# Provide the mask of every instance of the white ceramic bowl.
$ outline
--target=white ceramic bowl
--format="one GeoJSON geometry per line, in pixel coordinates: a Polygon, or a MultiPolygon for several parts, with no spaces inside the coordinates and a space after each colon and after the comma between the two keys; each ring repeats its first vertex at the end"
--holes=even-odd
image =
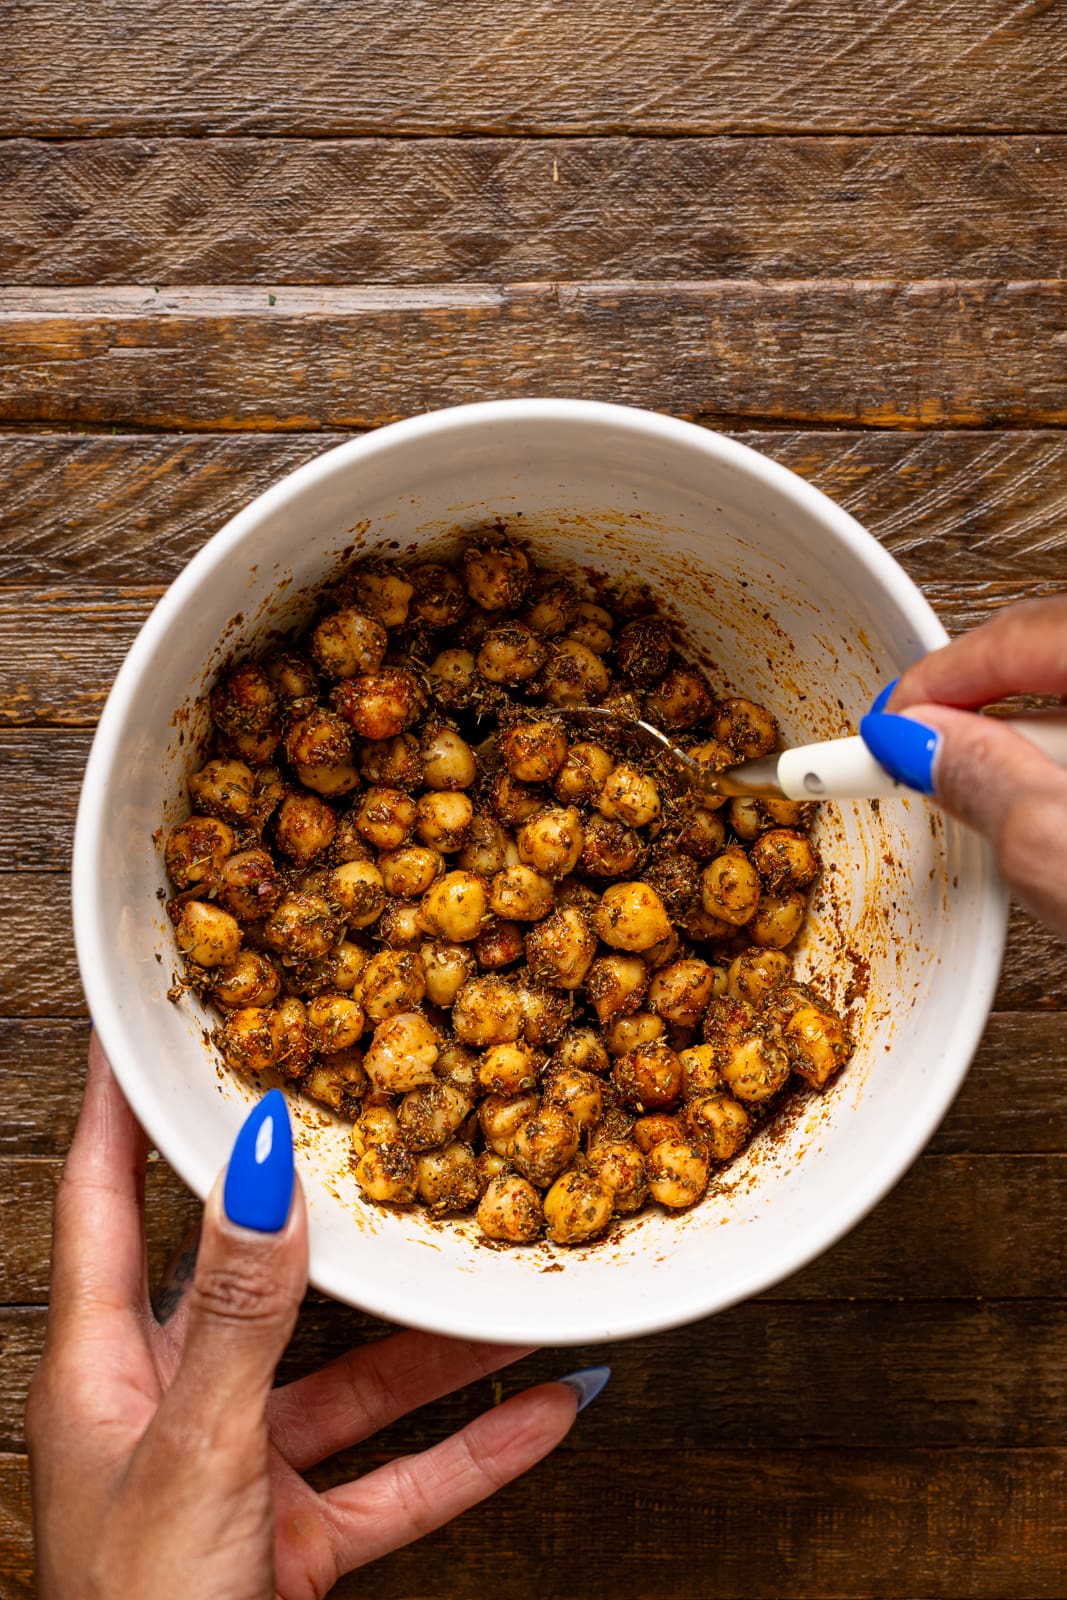
{"type": "MultiPolygon", "coordinates": [[[[546,563],[636,574],[651,584],[705,655],[714,681],[767,703],[779,714],[786,740],[800,742],[852,731],[879,686],[946,635],[900,567],[848,514],[787,470],[730,439],[659,415],[593,403],[530,400],[489,403],[425,415],[339,446],[281,480],[214,536],[172,585],[133,644],[104,709],[85,776],[74,853],[74,920],[81,973],[92,1014],[126,1096],[161,1153],[200,1197],[223,1165],[252,1091],[220,1070],[203,1040],[204,1017],[193,1003],[167,1001],[176,955],[160,902],[165,880],[152,832],[183,814],[183,782],[205,724],[197,699],[227,653],[307,614],[307,590],[352,554],[446,549],[451,535],[502,519],[546,563]]],[[[860,1046],[840,1080],[773,1140],[761,1139],[727,1170],[721,1191],[684,1216],[644,1215],[589,1251],[487,1250],[469,1227],[454,1230],[364,1205],[347,1166],[345,1128],[298,1101],[299,1165],[310,1203],[312,1280],[320,1290],[389,1319],[458,1336],[547,1343],[589,1342],[637,1335],[706,1315],[768,1287],[828,1247],[886,1193],[927,1141],[957,1090],[985,1024],[1001,959],[1007,906],[984,848],[919,798],[824,809],[818,830],[827,869],[799,957],[854,1019],[860,1046]]]]}

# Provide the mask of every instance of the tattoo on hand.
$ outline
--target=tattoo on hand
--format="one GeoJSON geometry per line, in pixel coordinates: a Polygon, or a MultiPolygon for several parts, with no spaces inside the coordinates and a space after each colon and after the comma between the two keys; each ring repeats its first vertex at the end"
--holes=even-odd
{"type": "Polygon", "coordinates": [[[186,1238],[165,1269],[152,1303],[153,1312],[158,1323],[164,1326],[175,1313],[194,1277],[199,1246],[199,1225],[186,1238]]]}

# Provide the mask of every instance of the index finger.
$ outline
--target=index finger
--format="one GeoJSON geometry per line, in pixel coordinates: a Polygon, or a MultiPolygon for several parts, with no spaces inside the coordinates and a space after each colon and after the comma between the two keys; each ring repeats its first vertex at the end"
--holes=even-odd
{"type": "Polygon", "coordinates": [[[1057,596],[1008,606],[991,620],[923,658],[902,675],[885,709],[896,712],[924,702],[973,709],[1015,694],[1067,695],[1067,596],[1057,596]]]}

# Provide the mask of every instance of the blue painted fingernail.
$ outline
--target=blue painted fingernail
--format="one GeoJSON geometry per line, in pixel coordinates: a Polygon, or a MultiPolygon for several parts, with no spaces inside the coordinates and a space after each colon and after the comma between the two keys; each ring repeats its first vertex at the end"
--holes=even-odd
{"type": "Polygon", "coordinates": [[[879,714],[883,712],[894,690],[899,682],[899,676],[885,686],[872,703],[869,714],[879,714]]]}
{"type": "Polygon", "coordinates": [[[584,1410],[602,1391],[611,1377],[611,1368],[607,1366],[593,1366],[564,1376],[557,1381],[571,1388],[578,1398],[578,1412],[584,1410]]]}
{"type": "Polygon", "coordinates": [[[231,1222],[259,1232],[278,1232],[284,1225],[289,1213],[295,1179],[291,1125],[284,1095],[277,1089],[271,1089],[252,1110],[239,1132],[232,1151],[224,1182],[223,1199],[225,1213],[231,1222]]]}
{"type": "Polygon", "coordinates": [[[934,793],[933,770],[941,736],[928,726],[910,718],[886,713],[870,713],[861,720],[860,733],[872,755],[897,781],[926,795],[934,793]]]}

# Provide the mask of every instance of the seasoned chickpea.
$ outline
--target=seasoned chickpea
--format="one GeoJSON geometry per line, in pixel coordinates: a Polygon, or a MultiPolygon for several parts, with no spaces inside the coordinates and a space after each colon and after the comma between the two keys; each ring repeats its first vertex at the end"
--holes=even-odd
{"type": "Polygon", "coordinates": [[[731,997],[755,1003],[766,993],[789,980],[792,972],[791,960],[779,950],[758,948],[742,951],[731,963],[728,970],[728,991],[731,997]]]}
{"type": "Polygon", "coordinates": [[[414,587],[405,574],[387,562],[375,561],[357,570],[354,577],[354,589],[359,604],[386,628],[399,628],[406,622],[414,587]]]}
{"type": "Polygon", "coordinates": [[[413,1013],[425,996],[425,972],[419,952],[409,949],[379,951],[369,959],[362,971],[360,981],[360,997],[367,1016],[377,1022],[406,1013],[413,1013]]]}
{"type": "Polygon", "coordinates": [[[474,1155],[469,1146],[454,1139],[440,1148],[425,1150],[417,1158],[417,1192],[419,1198],[434,1216],[471,1210],[479,1199],[481,1187],[474,1155]]]}
{"type": "Polygon", "coordinates": [[[183,905],[176,927],[177,942],[185,955],[196,965],[207,968],[217,967],[233,961],[237,955],[241,942],[241,931],[237,921],[230,913],[211,903],[192,900],[183,905]]]}
{"type": "Polygon", "coordinates": [[[728,698],[720,704],[714,720],[715,736],[730,747],[742,761],[756,758],[771,753],[778,739],[778,723],[767,709],[751,701],[740,698],[728,698]]]}
{"type": "Polygon", "coordinates": [[[234,849],[236,841],[233,829],[226,823],[213,817],[193,816],[170,831],[166,841],[165,860],[167,870],[178,889],[185,889],[202,883],[210,885],[215,882],[226,859],[234,849]]]}
{"type": "Polygon", "coordinates": [[[483,1099],[478,1109],[479,1122],[487,1145],[498,1155],[509,1156],[512,1142],[518,1128],[534,1116],[539,1106],[539,1098],[533,1091],[514,1096],[504,1096],[491,1093],[483,1099]]]}
{"type": "Polygon", "coordinates": [[[474,956],[479,968],[484,971],[495,971],[512,965],[521,958],[524,952],[524,936],[522,926],[515,922],[494,917],[486,922],[474,943],[474,956]]]}
{"type": "Polygon", "coordinates": [[[419,788],[424,779],[423,764],[418,740],[412,733],[402,733],[382,740],[368,739],[359,741],[359,770],[368,784],[409,791],[419,788]]]}
{"type": "Polygon", "coordinates": [[[587,1136],[587,1147],[590,1152],[594,1150],[601,1144],[632,1139],[636,1120],[633,1114],[621,1106],[611,1105],[606,1110],[600,1122],[590,1130],[587,1136]]]}
{"type": "Polygon", "coordinates": [[[310,892],[299,892],[286,896],[264,924],[263,937],[269,948],[279,953],[285,963],[294,963],[324,956],[335,942],[341,930],[341,920],[322,894],[310,892]]]}
{"type": "Polygon", "coordinates": [[[712,1159],[721,1162],[729,1161],[746,1143],[751,1127],[751,1118],[743,1106],[726,1093],[712,1093],[695,1097],[686,1107],[685,1120],[691,1134],[704,1143],[712,1159]]]}
{"type": "Polygon", "coordinates": [[[553,889],[551,881],[528,865],[519,864],[506,867],[495,875],[490,883],[489,903],[494,913],[507,920],[525,922],[537,922],[549,914],[553,904],[553,889]]]}
{"type": "Polygon", "coordinates": [[[305,1094],[350,1118],[358,1115],[369,1081],[362,1065],[362,1051],[358,1048],[350,1047],[334,1051],[328,1057],[313,1060],[300,1086],[305,1094]]]}
{"type": "Polygon", "coordinates": [[[687,1135],[683,1116],[664,1113],[657,1113],[651,1115],[637,1118],[632,1125],[632,1138],[646,1158],[654,1148],[665,1140],[683,1140],[687,1135]]]}
{"type": "Polygon", "coordinates": [[[534,1088],[538,1080],[538,1063],[533,1051],[527,1045],[517,1042],[492,1046],[482,1057],[477,1070],[478,1082],[483,1089],[491,1093],[507,1097],[519,1095],[534,1088]]]}
{"type": "Polygon", "coordinates": [[[522,1016],[521,1038],[533,1046],[552,1046],[559,1041],[572,1020],[573,1008],[573,997],[570,993],[534,980],[521,968],[515,983],[522,1016]]]}
{"type": "Polygon", "coordinates": [[[390,900],[386,905],[375,928],[375,937],[391,950],[413,950],[422,943],[426,931],[423,925],[419,903],[415,901],[404,901],[390,900]]]}
{"type": "Polygon", "coordinates": [[[649,1192],[653,1199],[672,1209],[685,1209],[701,1199],[707,1188],[710,1174],[709,1155],[703,1142],[669,1139],[655,1146],[647,1157],[647,1170],[649,1192]]]}
{"type": "Polygon", "coordinates": [[[713,708],[713,700],[706,681],[700,672],[691,667],[676,667],[667,672],[656,687],[645,698],[644,705],[648,719],[658,726],[677,731],[690,729],[709,716],[713,708]]]}
{"type": "Polygon", "coordinates": [[[802,829],[810,826],[818,808],[815,802],[798,802],[781,799],[766,798],[759,803],[769,826],[802,829]]]}
{"type": "Polygon", "coordinates": [[[525,951],[531,974],[568,990],[576,990],[583,983],[596,951],[597,939],[589,917],[577,907],[566,906],[560,908],[533,927],[526,936],[525,951]]]}
{"type": "Polygon", "coordinates": [[[737,926],[709,914],[699,901],[685,909],[679,920],[679,926],[686,937],[696,943],[729,940],[737,938],[737,926]]]}
{"type": "Polygon", "coordinates": [[[379,858],[378,871],[386,893],[397,898],[413,898],[423,895],[444,871],[444,862],[440,852],[423,845],[406,845],[394,851],[387,852],[379,858]]]}
{"type": "Polygon", "coordinates": [[[747,842],[753,842],[768,825],[767,819],[763,811],[761,802],[754,798],[735,798],[730,801],[728,814],[731,829],[740,840],[747,842]]]}
{"type": "Polygon", "coordinates": [[[215,1039],[226,1063],[238,1070],[258,1075],[273,1066],[277,1058],[277,1043],[271,1026],[272,1012],[266,1008],[251,1006],[232,1011],[215,1032],[215,1039]]]}
{"type": "Polygon", "coordinates": [[[337,824],[336,813],[326,801],[314,794],[288,794],[278,808],[275,821],[275,840],[278,850],[297,866],[305,866],[329,848],[335,836],[337,824]]]}
{"type": "Polygon", "coordinates": [[[645,1158],[638,1146],[628,1140],[601,1140],[591,1147],[588,1159],[589,1168],[612,1197],[613,1211],[620,1215],[629,1214],[639,1209],[647,1197],[648,1187],[645,1158]]]}
{"type": "Polygon", "coordinates": [[[567,631],[568,640],[580,642],[597,656],[602,656],[611,650],[614,642],[612,631],[614,620],[610,612],[593,602],[580,602],[577,620],[567,631]]]}
{"type": "Polygon", "coordinates": [[[796,1010],[784,1028],[784,1037],[794,1067],[798,1074],[814,1087],[822,1089],[833,1075],[847,1062],[852,1050],[852,1041],[841,1019],[829,1011],[806,1004],[796,1010]]]}
{"type": "Polygon", "coordinates": [[[470,943],[477,937],[489,909],[489,897],[482,879],[468,871],[456,870],[443,875],[421,898],[421,913],[425,932],[452,943],[470,943]]]}
{"type": "Polygon", "coordinates": [[[458,574],[442,563],[428,561],[417,564],[406,573],[413,590],[410,607],[411,615],[435,628],[447,627],[459,621],[466,613],[468,601],[458,574]]]}
{"type": "Polygon", "coordinates": [[[535,676],[544,664],[547,652],[537,635],[522,623],[510,622],[491,629],[486,635],[477,654],[476,663],[480,676],[492,684],[515,685],[526,682],[535,676]]]}
{"type": "Polygon", "coordinates": [[[635,955],[612,954],[594,959],[587,973],[585,987],[587,998],[593,1006],[602,1025],[617,1016],[631,1014],[639,1009],[649,984],[649,972],[645,962],[635,955]]]}
{"type": "Polygon", "coordinates": [[[750,1103],[761,1103],[773,1097],[784,1085],[789,1075],[790,1065],[788,1054],[776,1029],[761,1025],[753,1032],[727,1044],[719,1056],[719,1066],[726,1086],[737,1099],[750,1103]]]}
{"type": "Polygon", "coordinates": [[[239,760],[215,759],[209,762],[197,772],[188,777],[187,784],[192,802],[198,813],[204,816],[216,817],[238,824],[247,822],[253,814],[255,802],[255,777],[251,768],[239,760]]]}
{"type": "Polygon", "coordinates": [[[482,1232],[489,1238],[500,1243],[511,1244],[530,1243],[537,1239],[543,1230],[544,1222],[540,1198],[535,1190],[525,1179],[513,1174],[503,1174],[491,1179],[477,1208],[477,1222],[482,1232]]]}
{"type": "Polygon", "coordinates": [[[812,882],[819,869],[819,859],[811,842],[805,834],[792,830],[775,828],[763,833],[750,848],[749,857],[768,890],[776,892],[786,889],[804,888],[812,882]]]}
{"type": "Polygon", "coordinates": [[[501,730],[497,737],[499,753],[512,777],[523,783],[539,784],[553,778],[560,770],[568,756],[568,746],[565,732],[558,723],[548,719],[530,721],[516,721],[501,730]]]}
{"type": "Polygon", "coordinates": [[[290,982],[299,981],[301,994],[310,995],[329,990],[352,994],[360,980],[364,968],[369,958],[364,950],[349,940],[342,940],[338,945],[321,958],[301,965],[297,974],[290,974],[290,982]]]}
{"type": "Polygon", "coordinates": [[[600,878],[617,878],[633,872],[641,859],[643,847],[640,837],[631,829],[620,822],[611,821],[595,811],[585,823],[583,847],[577,870],[588,876],[600,878]]]}
{"type": "Polygon", "coordinates": [[[461,791],[471,787],[478,775],[478,763],[473,749],[455,728],[446,723],[438,721],[424,733],[420,748],[420,754],[423,770],[423,781],[430,790],[461,791]]]}
{"type": "Polygon", "coordinates": [[[356,813],[356,826],[361,836],[376,849],[387,852],[396,850],[407,841],[416,823],[417,813],[416,803],[403,790],[382,786],[375,786],[368,789],[361,798],[356,813]]]}
{"type": "Polygon", "coordinates": [[[462,985],[475,975],[475,959],[468,946],[440,941],[427,941],[421,945],[419,953],[422,959],[425,975],[425,997],[432,1004],[446,1009],[451,1008],[462,985]]]}
{"type": "Polygon", "coordinates": [[[228,858],[223,865],[218,881],[219,902],[242,923],[254,923],[270,915],[280,902],[284,892],[283,880],[268,851],[256,849],[238,853],[228,858]]]}
{"type": "Polygon", "coordinates": [[[474,813],[472,802],[464,792],[443,790],[423,794],[417,802],[415,828],[417,836],[423,843],[444,854],[454,853],[462,849],[468,839],[474,813]]]}
{"type": "Polygon", "coordinates": [[[578,620],[580,600],[577,590],[569,580],[551,578],[539,587],[524,612],[523,620],[536,633],[543,637],[553,637],[563,632],[578,620]]]}
{"type": "Polygon", "coordinates": [[[477,672],[475,655],[470,649],[452,647],[439,652],[427,668],[430,691],[436,701],[448,707],[462,707],[471,704],[477,695],[480,681],[477,672]]]}
{"type": "Polygon", "coordinates": [[[506,1158],[489,1149],[484,1149],[476,1158],[480,1190],[483,1194],[491,1182],[496,1178],[511,1175],[513,1170],[506,1158]]]}
{"type": "Polygon", "coordinates": [[[507,837],[504,830],[494,817],[483,811],[475,811],[472,816],[465,845],[457,857],[457,865],[467,871],[489,879],[504,867],[507,847],[507,837]]]}
{"type": "Polygon", "coordinates": [[[554,1106],[566,1112],[572,1119],[580,1132],[590,1129],[602,1119],[604,1105],[603,1087],[596,1075],[576,1069],[565,1069],[552,1072],[544,1083],[542,1094],[542,1106],[554,1106]]]}
{"type": "Polygon", "coordinates": [[[333,692],[334,703],[340,714],[363,739],[384,740],[395,738],[418,720],[425,708],[425,696],[416,673],[404,668],[384,667],[372,674],[363,674],[340,682],[333,692]]]}
{"type": "Polygon", "coordinates": [[[613,1210],[613,1194],[594,1171],[573,1170],[562,1175],[551,1187],[544,1200],[544,1212],[549,1234],[554,1243],[569,1245],[583,1243],[602,1234],[610,1222],[613,1210]]]}
{"type": "Polygon", "coordinates": [[[383,872],[370,861],[348,861],[332,869],[327,877],[325,889],[327,898],[338,907],[345,921],[350,927],[361,928],[369,927],[380,915],[385,903],[386,891],[383,872]]]}
{"type": "Polygon", "coordinates": [[[673,926],[667,936],[641,953],[651,974],[674,962],[678,957],[681,946],[681,937],[673,926]]]}
{"type": "Polygon", "coordinates": [[[703,909],[714,918],[738,926],[751,922],[759,906],[761,889],[759,876],[746,855],[739,847],[731,846],[704,868],[701,879],[701,897],[703,909]]]}
{"type": "Polygon", "coordinates": [[[642,881],[657,891],[668,911],[679,911],[691,904],[699,893],[700,875],[697,865],[692,857],[668,845],[660,845],[653,850],[642,873],[642,881]]]}
{"type": "Polygon", "coordinates": [[[281,740],[281,731],[279,725],[273,724],[261,730],[238,732],[227,735],[224,742],[228,754],[255,768],[261,767],[271,762],[281,740]]]}
{"type": "Polygon", "coordinates": [[[620,1057],[666,1036],[666,1024],[661,1017],[650,1012],[638,1011],[629,1016],[615,1017],[607,1026],[604,1036],[608,1051],[612,1057],[620,1057]]]}
{"type": "Polygon", "coordinates": [[[520,859],[545,877],[559,879],[569,874],[577,866],[584,844],[584,833],[580,814],[575,807],[549,807],[535,814],[519,830],[516,841],[520,859]]]}
{"type": "Polygon", "coordinates": [[[538,1187],[545,1187],[567,1166],[577,1152],[579,1141],[579,1130],[573,1118],[561,1108],[543,1103],[535,1115],[520,1123],[512,1135],[508,1152],[509,1158],[520,1173],[538,1187]]]}
{"type": "Polygon", "coordinates": [[[598,1032],[589,1026],[568,1028],[556,1046],[551,1059],[552,1071],[578,1070],[604,1075],[610,1066],[610,1058],[598,1032]]]}
{"type": "Polygon", "coordinates": [[[670,656],[670,639],[661,619],[653,617],[630,620],[620,631],[616,646],[616,664],[619,672],[629,683],[639,688],[648,688],[662,678],[668,668],[670,656]]]}
{"type": "Polygon", "coordinates": [[[604,893],[599,906],[593,914],[593,923],[599,938],[614,948],[629,951],[646,950],[669,935],[672,929],[663,903],[655,890],[639,881],[611,885],[604,893]]]}
{"type": "Polygon", "coordinates": [[[556,772],[553,784],[554,795],[563,805],[595,804],[614,768],[614,759],[604,747],[591,741],[583,741],[568,746],[564,760],[556,772]]]}
{"type": "Polygon", "coordinates": [[[307,1033],[312,1049],[327,1054],[348,1048],[357,1042],[364,1028],[364,1013],[362,1007],[348,995],[321,993],[309,1001],[307,1008],[307,1033]]]}
{"type": "Polygon", "coordinates": [[[352,733],[346,722],[333,711],[316,706],[305,714],[296,718],[290,723],[283,742],[287,759],[298,769],[310,770],[319,768],[352,770],[352,733]]]}
{"type": "Polygon", "coordinates": [[[376,1091],[394,1094],[402,1094],[435,1081],[434,1066],[439,1054],[439,1039],[428,1019],[417,1011],[394,1015],[378,1024],[364,1058],[364,1066],[376,1091]]]}
{"type": "Polygon", "coordinates": [[[384,627],[370,615],[354,607],[345,607],[322,618],[311,634],[310,651],[315,662],[325,675],[331,678],[344,679],[377,672],[387,647],[387,635],[384,627]]]}
{"type": "Polygon", "coordinates": [[[247,734],[263,734],[271,728],[276,715],[278,698],[273,685],[261,667],[253,662],[246,662],[229,671],[213,688],[210,695],[210,706],[213,720],[222,733],[232,738],[247,734]]]}
{"type": "Polygon", "coordinates": [[[584,643],[576,639],[567,638],[552,647],[541,677],[542,695],[547,704],[558,707],[598,703],[607,692],[610,685],[610,672],[601,659],[584,643]]]}
{"type": "Polygon", "coordinates": [[[364,1154],[372,1146],[401,1141],[395,1101],[385,1097],[378,1097],[364,1101],[361,1112],[353,1124],[351,1135],[353,1150],[357,1157],[364,1154]]]}
{"type": "Polygon", "coordinates": [[[214,972],[211,994],[215,1002],[226,1010],[248,1007],[268,1007],[280,992],[281,982],[277,970],[266,956],[256,951],[241,949],[231,961],[217,967],[214,972]]]}
{"type": "Polygon", "coordinates": [[[626,1104],[639,1112],[669,1109],[677,1103],[683,1087],[683,1071],[678,1055],[661,1039],[641,1046],[616,1060],[612,1070],[612,1077],[626,1104]]]}
{"type": "Polygon", "coordinates": [[[452,1025],[458,1039],[467,1044],[481,1046],[516,1042],[522,1033],[523,1017],[520,995],[512,982],[495,975],[473,977],[461,987],[453,1002],[452,1025]]]}
{"type": "Polygon", "coordinates": [[[398,1119],[401,1136],[409,1149],[424,1150],[442,1145],[453,1137],[473,1108],[473,1102],[453,1086],[442,1082],[420,1086],[404,1095],[398,1111],[398,1119]]]}
{"type": "Polygon", "coordinates": [[[530,562],[522,550],[509,546],[471,546],[465,550],[462,559],[463,580],[468,594],[477,606],[485,611],[514,611],[521,605],[530,580],[530,562]]]}
{"type": "Polygon", "coordinates": [[[699,862],[710,862],[722,851],[726,838],[726,828],[720,813],[700,805],[687,817],[677,836],[677,847],[679,851],[699,862]]]}
{"type": "Polygon", "coordinates": [[[399,1142],[370,1144],[355,1165],[355,1178],[368,1199],[384,1205],[407,1206],[414,1202],[417,1186],[417,1164],[415,1156],[399,1142]]]}
{"type": "Polygon", "coordinates": [[[477,1069],[479,1061],[478,1052],[451,1039],[443,1043],[435,1068],[436,1077],[440,1080],[449,1083],[474,1103],[478,1098],[479,1090],[477,1069]]]}
{"type": "Polygon", "coordinates": [[[807,906],[806,897],[802,891],[794,889],[775,893],[766,892],[761,896],[758,911],[748,926],[749,937],[758,946],[781,950],[790,944],[800,932],[807,906]]]}
{"type": "Polygon", "coordinates": [[[635,828],[646,826],[659,818],[662,809],[658,789],[653,779],[633,766],[619,764],[613,770],[605,782],[596,801],[597,809],[610,820],[621,821],[635,828]]]}
{"type": "Polygon", "coordinates": [[[538,787],[525,784],[515,779],[504,769],[494,774],[484,787],[482,802],[485,808],[506,825],[512,827],[520,826],[544,807],[546,800],[545,792],[538,787]]]}
{"type": "Polygon", "coordinates": [[[714,968],[700,959],[687,959],[674,962],[657,971],[651,981],[648,993],[648,1003],[651,1009],[669,1022],[690,1026],[701,1018],[713,996],[714,984],[714,968]]]}
{"type": "Polygon", "coordinates": [[[280,700],[286,702],[314,698],[318,691],[318,679],[313,666],[305,657],[295,652],[281,652],[268,658],[262,663],[264,672],[274,687],[280,700]]]}
{"type": "Polygon", "coordinates": [[[285,996],[274,1009],[271,1018],[271,1027],[276,1046],[276,1068],[289,1078],[297,1078],[307,1071],[311,1058],[311,1046],[307,1030],[306,1009],[301,1000],[293,996],[285,996]]]}
{"type": "Polygon", "coordinates": [[[599,903],[600,895],[598,889],[575,875],[571,875],[561,880],[555,887],[555,904],[560,905],[572,906],[590,914],[599,903]]]}
{"type": "Polygon", "coordinates": [[[718,1092],[724,1088],[724,1081],[718,1065],[719,1053],[715,1046],[706,1043],[691,1046],[680,1051],[679,1056],[683,1071],[683,1095],[686,1100],[718,1092]]]}

